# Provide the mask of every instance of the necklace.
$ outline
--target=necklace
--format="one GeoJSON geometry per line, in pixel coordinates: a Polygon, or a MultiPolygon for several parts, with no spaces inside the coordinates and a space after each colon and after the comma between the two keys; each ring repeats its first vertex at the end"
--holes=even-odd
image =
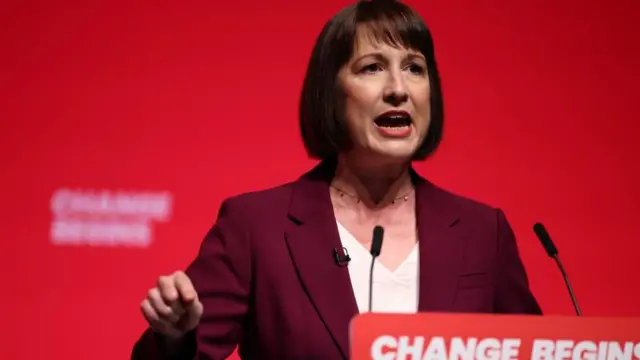
{"type": "MultiPolygon", "coordinates": [[[[337,191],[340,197],[344,197],[345,195],[347,196],[355,199],[357,203],[361,203],[361,199],[356,195],[348,193],[337,187],[333,185],[329,185],[337,191]]],[[[404,195],[396,198],[391,201],[392,205],[399,201],[399,200],[403,200],[404,202],[408,201],[409,197],[409,196],[413,191],[414,189],[412,188],[404,195]]]]}

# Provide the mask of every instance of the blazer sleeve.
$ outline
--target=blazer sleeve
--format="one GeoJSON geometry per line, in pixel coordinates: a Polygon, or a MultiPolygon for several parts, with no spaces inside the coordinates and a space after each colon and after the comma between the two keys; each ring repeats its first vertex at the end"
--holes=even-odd
{"type": "Polygon", "coordinates": [[[203,313],[200,324],[192,333],[188,334],[183,346],[174,356],[170,357],[162,353],[161,337],[148,328],[135,345],[132,354],[132,359],[160,360],[188,359],[215,360],[225,360],[234,350],[243,337],[243,323],[248,310],[251,276],[251,258],[250,239],[239,210],[240,205],[227,198],[221,205],[216,222],[207,234],[195,259],[185,271],[191,280],[203,305],[203,313]]]}
{"type": "Polygon", "coordinates": [[[536,299],[530,289],[528,278],[519,251],[513,231],[502,211],[498,208],[497,212],[498,254],[498,267],[496,283],[495,308],[497,313],[518,314],[542,314],[542,311],[536,299]]]}

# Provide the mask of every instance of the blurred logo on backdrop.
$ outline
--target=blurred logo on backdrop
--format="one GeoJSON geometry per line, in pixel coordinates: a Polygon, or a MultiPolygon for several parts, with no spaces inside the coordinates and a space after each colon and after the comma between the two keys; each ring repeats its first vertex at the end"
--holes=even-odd
{"type": "Polygon", "coordinates": [[[50,199],[50,206],[52,213],[52,220],[50,230],[50,240],[53,244],[63,246],[72,246],[83,245],[103,247],[147,247],[153,242],[154,224],[169,221],[172,214],[172,195],[168,192],[157,192],[68,189],[63,188],[55,191],[50,199]]]}

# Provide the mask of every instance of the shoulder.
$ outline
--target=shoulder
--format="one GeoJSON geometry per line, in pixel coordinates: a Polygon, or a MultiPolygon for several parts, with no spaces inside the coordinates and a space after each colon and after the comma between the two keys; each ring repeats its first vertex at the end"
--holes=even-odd
{"type": "Polygon", "coordinates": [[[457,193],[435,184],[427,182],[429,187],[430,187],[431,199],[439,205],[448,207],[459,214],[461,217],[484,218],[491,218],[495,219],[497,213],[501,212],[500,208],[478,199],[457,193]]]}
{"type": "Polygon", "coordinates": [[[505,214],[501,208],[478,199],[457,193],[427,181],[425,185],[428,195],[425,203],[429,203],[428,206],[432,207],[438,215],[447,221],[455,222],[457,227],[465,230],[465,232],[472,233],[478,236],[482,234],[493,238],[501,232],[505,230],[510,230],[505,214]]]}
{"type": "Polygon", "coordinates": [[[449,216],[447,223],[451,225],[455,225],[456,233],[460,235],[460,239],[464,239],[467,248],[466,252],[475,258],[483,258],[490,262],[496,261],[496,256],[500,256],[508,262],[518,257],[517,243],[514,232],[506,216],[501,208],[467,196],[461,195],[434,185],[432,200],[438,204],[438,209],[443,209],[449,216]]]}
{"type": "Polygon", "coordinates": [[[232,214],[251,219],[252,222],[268,223],[264,220],[275,220],[279,218],[284,218],[294,209],[302,203],[302,207],[306,209],[311,204],[323,199],[327,185],[327,165],[322,163],[302,174],[297,179],[267,188],[238,194],[225,198],[222,202],[220,210],[222,214],[232,214]]]}
{"type": "Polygon", "coordinates": [[[219,216],[247,217],[260,216],[271,216],[285,212],[289,205],[295,182],[290,182],[263,189],[246,192],[230,196],[223,199],[220,207],[219,216]]]}

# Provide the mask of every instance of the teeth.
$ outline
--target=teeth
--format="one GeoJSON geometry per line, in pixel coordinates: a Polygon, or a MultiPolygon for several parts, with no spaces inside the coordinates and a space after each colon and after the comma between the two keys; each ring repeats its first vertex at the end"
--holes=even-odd
{"type": "Polygon", "coordinates": [[[409,119],[407,116],[397,115],[393,115],[391,116],[386,116],[382,117],[383,121],[385,118],[386,120],[399,121],[409,121],[409,119]]]}
{"type": "Polygon", "coordinates": [[[408,127],[411,123],[411,119],[409,116],[393,114],[394,115],[386,115],[379,118],[375,120],[375,124],[382,127],[389,128],[400,128],[400,129],[408,127]]]}
{"type": "Polygon", "coordinates": [[[379,127],[387,129],[396,130],[402,130],[409,127],[408,125],[397,126],[393,126],[384,125],[380,126],[379,127]]]}

